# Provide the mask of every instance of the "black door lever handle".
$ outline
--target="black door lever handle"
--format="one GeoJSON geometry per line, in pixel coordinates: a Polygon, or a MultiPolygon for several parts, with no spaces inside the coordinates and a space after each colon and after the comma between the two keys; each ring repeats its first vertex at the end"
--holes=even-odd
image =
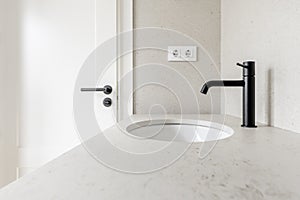
{"type": "Polygon", "coordinates": [[[107,95],[112,93],[113,90],[111,86],[107,85],[102,88],[81,88],[81,92],[104,92],[104,94],[108,94],[107,95]]]}

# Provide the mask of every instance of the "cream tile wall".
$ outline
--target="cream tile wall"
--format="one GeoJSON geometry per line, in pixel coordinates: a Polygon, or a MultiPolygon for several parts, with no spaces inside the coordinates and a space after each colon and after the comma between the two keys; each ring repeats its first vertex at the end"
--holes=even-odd
{"type": "MultiPolygon", "coordinates": [[[[224,78],[241,78],[241,70],[233,65],[238,61],[253,59],[257,61],[257,121],[296,132],[300,132],[300,92],[299,82],[300,72],[299,60],[300,52],[300,0],[277,1],[271,0],[223,0],[221,12],[222,14],[222,52],[221,60],[222,66],[222,74],[224,78]]],[[[237,89],[227,89],[225,100],[226,100],[226,113],[236,116],[241,116],[241,92],[237,89]]]]}
{"type": "MultiPolygon", "coordinates": [[[[134,28],[154,27],[158,27],[170,29],[178,31],[191,37],[201,44],[208,52],[216,64],[218,72],[220,68],[220,1],[218,0],[167,0],[134,0],[134,28]]],[[[173,94],[164,88],[152,85],[139,88],[139,79],[144,78],[140,76],[135,78],[135,86],[137,90],[134,95],[134,112],[138,114],[153,113],[196,113],[199,111],[194,106],[181,110],[180,103],[185,102],[185,100],[192,97],[187,95],[185,99],[180,102],[176,98],[176,92],[173,94]],[[155,104],[158,104],[162,106],[151,107],[155,104]]],[[[152,50],[144,50],[135,52],[135,66],[138,66],[149,63],[157,63],[167,65],[183,74],[190,82],[192,87],[197,95],[199,106],[201,113],[209,113],[213,112],[220,113],[220,97],[218,89],[214,90],[214,98],[200,94],[200,89],[204,81],[188,63],[173,63],[167,62],[167,53],[162,51],[152,50]]],[[[211,66],[195,64],[203,74],[212,72],[211,66]]],[[[184,90],[184,87],[179,86],[177,90],[184,90]]],[[[169,46],[173,45],[171,41],[169,46]]],[[[136,43],[141,42],[136,40],[136,43]]]]}

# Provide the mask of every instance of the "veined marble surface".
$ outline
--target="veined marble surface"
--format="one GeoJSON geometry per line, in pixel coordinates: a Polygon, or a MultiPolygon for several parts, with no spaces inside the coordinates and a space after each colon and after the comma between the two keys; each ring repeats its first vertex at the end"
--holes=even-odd
{"type": "MultiPolygon", "coordinates": [[[[83,146],[79,146],[39,169],[0,190],[0,199],[7,200],[96,200],[138,200],[142,199],[157,200],[183,199],[192,200],[206,199],[211,200],[218,199],[257,200],[264,199],[277,200],[300,199],[300,134],[290,132],[262,125],[255,129],[245,129],[240,127],[240,119],[226,116],[224,124],[234,129],[235,133],[232,137],[217,142],[212,151],[204,158],[199,158],[199,152],[203,144],[197,143],[192,144],[182,157],[170,166],[152,173],[140,174],[129,174],[113,170],[101,164],[90,155],[83,146]]],[[[132,120],[144,120],[147,116],[134,116],[132,120]]],[[[192,119],[198,119],[197,115],[187,115],[183,118],[192,119]]],[[[215,116],[216,122],[222,122],[222,116],[215,116]]],[[[209,120],[211,115],[200,116],[201,119],[209,120]]],[[[107,131],[112,133],[118,130],[113,127],[107,131]]],[[[175,118],[178,116],[170,116],[167,118],[175,118]]]]}

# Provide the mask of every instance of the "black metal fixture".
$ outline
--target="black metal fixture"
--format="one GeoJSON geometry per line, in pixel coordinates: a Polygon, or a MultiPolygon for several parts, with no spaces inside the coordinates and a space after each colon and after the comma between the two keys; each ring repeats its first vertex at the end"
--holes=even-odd
{"type": "Polygon", "coordinates": [[[255,128],[257,127],[255,123],[255,62],[253,61],[246,61],[248,62],[243,62],[243,64],[237,63],[237,65],[243,68],[243,80],[216,80],[210,81],[204,84],[201,90],[201,93],[206,94],[211,87],[242,87],[243,89],[243,122],[242,127],[255,128]]]}
{"type": "Polygon", "coordinates": [[[103,93],[108,95],[111,94],[113,90],[111,86],[107,85],[102,88],[82,88],[81,91],[84,92],[105,92],[103,93]]]}
{"type": "Polygon", "coordinates": [[[103,105],[106,107],[110,107],[112,104],[112,99],[110,98],[105,98],[103,101],[103,105]]]}

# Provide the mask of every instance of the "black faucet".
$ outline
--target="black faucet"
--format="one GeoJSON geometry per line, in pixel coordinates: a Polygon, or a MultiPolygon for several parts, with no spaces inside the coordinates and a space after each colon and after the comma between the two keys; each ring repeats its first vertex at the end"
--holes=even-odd
{"type": "Polygon", "coordinates": [[[206,94],[211,87],[242,87],[243,89],[243,122],[242,127],[252,128],[256,128],[255,121],[255,62],[251,61],[246,61],[248,62],[243,62],[243,64],[237,63],[237,65],[243,68],[243,80],[216,80],[210,81],[204,84],[201,90],[201,93],[206,94]]]}

